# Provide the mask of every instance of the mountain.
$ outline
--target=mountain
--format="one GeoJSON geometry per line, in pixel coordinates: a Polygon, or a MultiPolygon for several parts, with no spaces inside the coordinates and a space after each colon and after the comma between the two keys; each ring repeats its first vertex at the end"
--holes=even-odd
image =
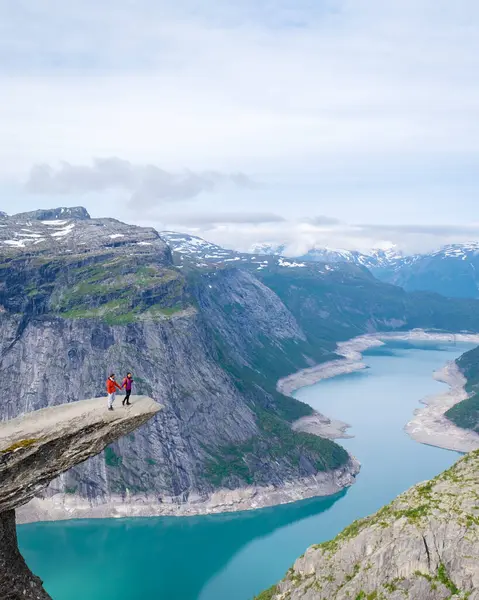
{"type": "Polygon", "coordinates": [[[430,290],[449,297],[479,298],[479,242],[449,245],[436,252],[417,256],[412,260],[395,263],[380,272],[375,266],[371,271],[382,279],[389,282],[402,287],[408,291],[419,290],[430,290]]]}
{"type": "Polygon", "coordinates": [[[455,405],[445,413],[446,417],[450,419],[455,424],[466,429],[470,429],[479,433],[479,347],[465,353],[455,361],[467,379],[466,390],[469,394],[468,398],[460,402],[455,405]]]}
{"type": "Polygon", "coordinates": [[[272,252],[263,254],[259,253],[246,253],[224,248],[209,242],[199,237],[181,233],[162,231],[159,236],[168,243],[172,250],[175,264],[180,267],[191,267],[200,269],[224,266],[239,266],[260,271],[271,266],[280,266],[292,268],[305,267],[306,264],[295,259],[288,259],[272,252]]]}
{"type": "MultiPolygon", "coordinates": [[[[405,255],[394,249],[384,250],[373,250],[368,253],[338,249],[320,248],[313,249],[304,255],[297,256],[294,260],[304,262],[314,261],[331,263],[336,262],[347,262],[368,268],[375,276],[383,281],[402,287],[407,291],[432,291],[448,297],[469,298],[479,298],[479,241],[469,243],[448,245],[435,252],[421,254],[405,255]]],[[[267,254],[279,254],[285,250],[285,245],[275,247],[267,244],[264,249],[267,254]]],[[[258,243],[257,249],[264,247],[258,243]]]]}
{"type": "Polygon", "coordinates": [[[62,493],[63,503],[73,510],[77,498],[111,515],[119,504],[131,506],[134,515],[144,506],[154,506],[158,512],[231,510],[250,506],[261,497],[264,504],[288,500],[286,489],[300,490],[304,496],[332,492],[352,483],[358,467],[338,444],[312,435],[293,431],[290,423],[313,412],[309,406],[276,391],[277,380],[295,371],[335,357],[336,342],[370,331],[421,328],[479,331],[479,303],[474,300],[449,300],[432,293],[411,293],[375,279],[365,267],[352,264],[304,262],[277,256],[252,255],[225,250],[194,237],[133,226],[111,219],[90,219],[85,210],[56,209],[2,217],[0,224],[0,369],[3,386],[0,410],[2,420],[25,412],[86,398],[104,396],[105,374],[133,371],[137,393],[150,396],[165,406],[165,410],[129,438],[121,439],[100,456],[68,472],[50,486],[47,494],[62,493]]]}
{"type": "Polygon", "coordinates": [[[477,495],[479,484],[479,450],[464,457],[451,468],[432,480],[415,486],[372,516],[353,523],[331,541],[311,547],[299,558],[280,583],[258,596],[256,600],[344,600],[351,598],[358,600],[385,600],[408,599],[412,600],[479,599],[479,570],[477,560],[479,553],[479,525],[477,495]]]}
{"type": "Polygon", "coordinates": [[[63,492],[99,503],[118,502],[130,495],[173,507],[189,500],[201,504],[218,488],[235,489],[248,485],[281,487],[286,481],[305,481],[319,473],[331,473],[329,486],[349,484],[356,469],[345,450],[333,442],[291,430],[289,422],[312,411],[311,407],[276,392],[276,371],[287,374],[329,353],[323,348],[313,348],[301,328],[277,296],[248,272],[226,268],[215,277],[192,266],[184,273],[173,265],[171,251],[156,231],[120,223],[112,219],[89,219],[84,213],[65,218],[64,210],[58,209],[47,214],[35,212],[3,218],[0,242],[0,372],[6,381],[0,405],[2,419],[44,407],[104,395],[104,381],[108,372],[134,372],[137,393],[148,395],[165,405],[165,411],[130,438],[120,440],[106,453],[72,470],[53,483],[48,493],[63,492]],[[255,360],[267,346],[275,350],[276,364],[266,360],[259,375],[255,360]]]}

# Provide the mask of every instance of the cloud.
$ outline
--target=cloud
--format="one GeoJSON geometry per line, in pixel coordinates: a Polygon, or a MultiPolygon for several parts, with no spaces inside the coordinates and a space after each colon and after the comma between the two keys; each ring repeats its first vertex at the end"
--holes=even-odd
{"type": "Polygon", "coordinates": [[[167,220],[169,224],[198,228],[204,231],[227,225],[260,225],[268,223],[281,223],[285,222],[285,218],[279,215],[273,213],[255,212],[238,212],[236,213],[231,212],[227,213],[184,213],[176,215],[162,215],[163,219],[167,220]]]}
{"type": "Polygon", "coordinates": [[[202,223],[200,218],[192,225],[187,218],[182,222],[176,221],[173,229],[194,233],[220,245],[238,250],[247,251],[258,243],[268,243],[274,246],[284,246],[283,254],[296,257],[318,248],[357,250],[366,253],[373,249],[388,249],[394,247],[408,254],[434,251],[447,244],[466,242],[479,239],[479,223],[464,226],[444,225],[419,226],[406,224],[391,225],[361,224],[349,224],[333,218],[324,219],[331,222],[328,226],[321,217],[315,225],[314,219],[280,220],[261,220],[259,216],[251,222],[246,218],[230,222],[226,219],[202,223]]]}
{"type": "Polygon", "coordinates": [[[358,225],[357,227],[360,231],[377,234],[384,236],[415,235],[419,236],[423,235],[441,238],[450,237],[479,236],[479,223],[474,224],[456,225],[432,225],[402,224],[374,224],[358,225]]]}
{"type": "MultiPolygon", "coordinates": [[[[475,0],[319,0],[230,0],[218,3],[191,0],[41,1],[41,11],[29,0],[0,3],[0,131],[0,192],[8,212],[36,208],[40,188],[53,195],[70,188],[74,204],[93,187],[98,194],[84,200],[90,211],[138,221],[143,212],[159,221],[166,203],[195,198],[195,214],[203,212],[209,220],[220,198],[222,211],[281,214],[287,222],[254,223],[205,223],[203,227],[228,244],[247,245],[248,241],[278,239],[306,247],[316,244],[345,247],[398,243],[414,248],[452,239],[448,233],[402,231],[366,223],[466,224],[477,207],[479,135],[479,78],[471,76],[479,69],[479,3],[475,0]],[[90,164],[91,156],[129,157],[99,168],[90,164]],[[30,176],[30,197],[18,190],[32,164],[41,165],[30,176]],[[117,198],[127,193],[134,211],[123,211],[117,198]],[[255,186],[240,173],[252,173],[264,186],[255,186]],[[319,216],[332,213],[344,223],[329,223],[319,216]],[[145,166],[156,165],[148,174],[145,166]]],[[[476,234],[456,231],[459,240],[476,234]]]]}
{"type": "Polygon", "coordinates": [[[167,171],[155,165],[135,165],[126,160],[115,157],[102,159],[96,158],[91,166],[83,165],[73,165],[64,161],[56,169],[47,164],[35,165],[31,170],[26,186],[27,191],[34,194],[56,194],[61,195],[82,194],[112,190],[124,190],[130,193],[129,207],[136,209],[154,209],[160,203],[192,199],[204,192],[213,192],[226,184],[237,188],[252,189],[257,185],[243,173],[224,174],[216,171],[195,172],[188,170],[177,173],[167,171]]]}
{"type": "Polygon", "coordinates": [[[309,223],[316,226],[325,226],[338,225],[342,222],[336,218],[323,215],[319,215],[314,217],[308,217],[304,218],[304,223],[309,223]]]}

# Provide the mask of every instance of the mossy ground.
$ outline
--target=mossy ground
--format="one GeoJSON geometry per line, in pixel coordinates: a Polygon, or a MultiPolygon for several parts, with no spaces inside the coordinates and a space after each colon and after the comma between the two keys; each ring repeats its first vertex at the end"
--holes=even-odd
{"type": "Polygon", "coordinates": [[[36,439],[26,439],[17,442],[6,448],[0,451],[1,454],[5,454],[9,453],[14,452],[20,449],[27,448],[33,445],[39,441],[36,439]]]}

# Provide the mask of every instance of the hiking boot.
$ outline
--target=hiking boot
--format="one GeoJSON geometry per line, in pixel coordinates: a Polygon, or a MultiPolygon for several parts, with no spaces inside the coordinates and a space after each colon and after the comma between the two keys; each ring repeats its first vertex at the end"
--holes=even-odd
{"type": "Polygon", "coordinates": [[[127,406],[130,406],[131,404],[128,400],[126,403],[127,406]]]}
{"type": "Polygon", "coordinates": [[[108,410],[113,411],[114,410],[113,407],[108,407],[108,410]]]}

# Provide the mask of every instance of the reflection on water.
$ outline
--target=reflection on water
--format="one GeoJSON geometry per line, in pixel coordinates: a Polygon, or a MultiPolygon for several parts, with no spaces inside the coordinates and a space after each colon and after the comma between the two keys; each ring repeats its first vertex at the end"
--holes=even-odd
{"type": "Polygon", "coordinates": [[[296,396],[328,415],[341,419],[351,424],[355,438],[341,441],[363,464],[357,483],[349,490],[330,498],[320,498],[258,511],[200,517],[81,521],[19,526],[20,545],[29,564],[43,579],[54,600],[199,600],[247,600],[276,581],[308,546],[332,537],[351,521],[374,511],[414,483],[433,476],[453,463],[458,454],[415,443],[402,430],[422,397],[441,390],[444,386],[431,378],[432,372],[470,347],[463,344],[453,346],[426,344],[415,345],[395,341],[367,353],[368,370],[327,380],[299,391],[296,396]]]}

